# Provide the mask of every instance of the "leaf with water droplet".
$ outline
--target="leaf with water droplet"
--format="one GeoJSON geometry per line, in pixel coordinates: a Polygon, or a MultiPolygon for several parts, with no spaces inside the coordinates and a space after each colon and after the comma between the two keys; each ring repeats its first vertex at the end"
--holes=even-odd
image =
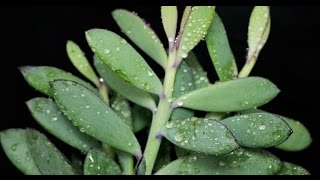
{"type": "Polygon", "coordinates": [[[46,175],[75,175],[74,171],[66,158],[47,138],[46,136],[39,132],[35,130],[31,129],[26,130],[27,134],[28,138],[27,138],[30,149],[31,155],[35,162],[41,174],[46,175]]]}
{"type": "Polygon", "coordinates": [[[260,52],[265,44],[269,36],[271,25],[270,10],[268,6],[255,6],[251,13],[248,30],[248,53],[246,63],[243,68],[239,73],[239,77],[247,77],[250,73],[256,62],[260,52]]]}
{"type": "Polygon", "coordinates": [[[84,163],[84,175],[121,175],[121,170],[118,164],[110,157],[104,152],[99,150],[90,150],[88,154],[86,156],[84,163]]]}
{"type": "Polygon", "coordinates": [[[152,115],[151,111],[142,107],[137,105],[133,105],[132,109],[132,113],[133,123],[132,122],[133,128],[133,132],[136,133],[140,131],[146,127],[148,125],[149,125],[152,119],[152,115]]]}
{"type": "Polygon", "coordinates": [[[169,121],[162,131],[164,137],[174,144],[180,147],[190,150],[203,153],[216,155],[220,155],[228,153],[238,148],[239,147],[234,138],[231,132],[222,124],[217,121],[206,119],[193,117],[182,120],[169,121]]]}
{"type": "Polygon", "coordinates": [[[150,94],[142,90],[131,85],[119,77],[96,56],[94,58],[94,65],[97,70],[99,74],[105,81],[111,89],[112,89],[121,95],[134,103],[147,108],[153,111],[156,107],[155,101],[154,100],[150,94]]]}
{"type": "Polygon", "coordinates": [[[272,114],[264,112],[266,113],[253,113],[233,116],[219,121],[226,126],[233,134],[240,146],[254,148],[266,148],[274,146],[280,144],[285,141],[289,137],[292,132],[292,130],[288,124],[282,119],[272,114]]]}
{"type": "Polygon", "coordinates": [[[22,129],[10,129],[0,132],[0,135],[1,145],[4,151],[4,152],[9,159],[15,166],[17,168],[23,173],[27,175],[41,175],[41,174],[35,162],[30,153],[30,149],[27,138],[27,134],[26,130],[22,129]]]}
{"type": "Polygon", "coordinates": [[[272,175],[279,171],[281,167],[281,163],[279,159],[270,153],[266,151],[262,150],[253,150],[240,148],[226,155],[219,156],[205,155],[193,155],[177,159],[155,173],[157,175],[221,175],[272,175]]]}
{"type": "MultiPolygon", "coordinates": [[[[194,90],[194,83],[193,78],[191,73],[191,69],[186,62],[182,62],[179,67],[176,73],[174,85],[173,89],[172,98],[176,98],[182,96],[182,95],[191,91],[194,90]],[[191,86],[188,85],[191,83],[191,86]]],[[[171,115],[170,120],[174,120],[181,119],[189,118],[194,116],[194,114],[193,110],[184,108],[177,108],[175,109],[174,109],[171,115]]]]}
{"type": "Polygon", "coordinates": [[[173,42],[175,38],[177,25],[178,15],[177,7],[175,6],[161,6],[161,17],[163,26],[166,34],[169,41],[169,42],[173,42]]]}
{"type": "Polygon", "coordinates": [[[268,80],[261,77],[248,77],[214,84],[209,86],[205,88],[198,89],[190,92],[178,98],[175,102],[182,102],[182,107],[185,107],[197,110],[216,112],[227,112],[245,110],[257,107],[265,104],[272,100],[280,91],[272,82],[268,80]]]}
{"type": "Polygon", "coordinates": [[[275,146],[276,148],[287,151],[300,151],[307,148],[310,144],[311,144],[312,140],[310,133],[306,127],[300,122],[286,117],[281,116],[282,120],[283,118],[285,122],[288,123],[291,128],[292,128],[293,132],[289,138],[284,142],[281,144],[277,146],[275,146]]]}
{"type": "Polygon", "coordinates": [[[300,166],[292,163],[287,162],[283,162],[283,164],[281,170],[276,174],[279,175],[310,175],[310,174],[307,170],[300,166]]]}
{"type": "Polygon", "coordinates": [[[179,32],[183,34],[179,34],[179,48],[177,53],[177,57],[185,58],[187,57],[189,52],[204,38],[211,23],[215,10],[215,6],[193,6],[189,15],[186,23],[181,32],[179,32]]]}
{"type": "Polygon", "coordinates": [[[168,141],[164,139],[165,140],[162,140],[158,153],[156,161],[154,166],[153,171],[156,171],[160,169],[171,162],[171,143],[168,141]]]}
{"type": "Polygon", "coordinates": [[[55,136],[59,139],[75,148],[79,149],[81,151],[86,152],[92,148],[97,148],[101,146],[98,141],[84,133],[80,132],[80,130],[72,124],[72,122],[64,115],[55,102],[50,99],[44,98],[34,98],[26,102],[27,106],[28,106],[29,110],[34,118],[42,127],[55,136]]]}
{"type": "MultiPolygon", "coordinates": [[[[203,69],[196,56],[194,52],[192,51],[191,50],[188,56],[184,61],[188,64],[191,69],[191,72],[193,77],[195,89],[197,89],[209,86],[210,84],[210,82],[207,76],[207,72],[203,69]]],[[[188,85],[190,85],[189,83],[188,85]]]]}
{"type": "Polygon", "coordinates": [[[24,67],[20,67],[20,70],[28,84],[37,90],[47,95],[52,97],[53,95],[52,90],[49,84],[50,81],[53,81],[58,79],[69,80],[74,81],[81,84],[97,94],[99,94],[98,92],[93,86],[79,78],[73,75],[72,74],[57,68],[48,66],[22,66],[24,67]]]}
{"type": "MultiPolygon", "coordinates": [[[[124,39],[112,32],[107,30],[101,29],[92,29],[86,32],[86,37],[89,45],[94,53],[114,72],[121,78],[132,85],[145,91],[159,95],[162,91],[162,86],[161,82],[150,67],[143,58],[131,45],[127,43],[123,43],[124,39]],[[147,72],[151,72],[155,75],[149,76],[147,72]],[[111,53],[105,53],[106,47],[111,53]]],[[[125,23],[128,23],[127,19],[125,23]]]]}
{"type": "Polygon", "coordinates": [[[104,101],[88,89],[80,84],[74,82],[61,80],[51,82],[51,85],[55,93],[54,98],[56,102],[60,108],[67,116],[70,120],[80,128],[80,131],[84,132],[109,145],[118,149],[132,154],[138,157],[141,156],[141,151],[140,146],[136,138],[133,133],[128,126],[121,119],[110,107],[106,105],[104,101]],[[67,88],[71,89],[68,92],[63,90],[67,88]],[[86,106],[90,106],[90,108],[85,108],[86,106]],[[98,111],[101,114],[97,114],[98,111]]]}
{"type": "Polygon", "coordinates": [[[112,12],[112,15],[114,19],[122,31],[127,36],[140,48],[160,65],[164,68],[166,68],[167,64],[167,55],[165,50],[163,47],[163,45],[158,37],[145,21],[135,14],[123,9],[117,9],[112,12]]]}
{"type": "Polygon", "coordinates": [[[127,124],[130,129],[132,129],[132,117],[131,108],[129,103],[125,98],[118,94],[115,94],[111,99],[111,107],[114,111],[123,121],[123,122],[127,124]]]}
{"type": "Polygon", "coordinates": [[[223,24],[218,14],[216,12],[215,14],[207,34],[206,37],[206,42],[209,53],[214,66],[220,81],[225,81],[230,80],[236,77],[237,77],[238,73],[237,65],[229,43],[227,35],[223,24]]]}
{"type": "Polygon", "coordinates": [[[180,36],[181,36],[183,32],[185,27],[186,27],[186,24],[188,20],[188,18],[190,14],[192,7],[193,6],[186,6],[183,13],[180,24],[179,35],[180,36]]]}
{"type": "Polygon", "coordinates": [[[68,56],[73,65],[77,68],[80,73],[82,74],[93,83],[97,86],[99,85],[99,79],[95,73],[89,62],[85,56],[83,52],[77,44],[72,41],[67,41],[66,48],[68,56]]]}

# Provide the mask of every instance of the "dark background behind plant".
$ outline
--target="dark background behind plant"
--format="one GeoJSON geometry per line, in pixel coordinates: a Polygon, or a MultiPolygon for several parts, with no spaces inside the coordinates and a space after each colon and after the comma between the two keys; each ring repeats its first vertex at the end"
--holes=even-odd
{"type": "MultiPolygon", "coordinates": [[[[136,12],[149,23],[166,45],[165,36],[161,23],[159,7],[139,6],[112,6],[108,5],[92,6],[13,6],[1,7],[1,32],[2,43],[1,54],[1,81],[2,97],[5,101],[4,106],[1,110],[1,124],[0,129],[32,127],[44,132],[57,146],[60,150],[66,153],[67,157],[71,155],[70,147],[61,142],[43,130],[31,117],[24,102],[34,97],[42,95],[29,87],[18,70],[19,65],[44,65],[53,66],[63,69],[83,78],[76,70],[68,60],[65,50],[65,44],[67,40],[72,40],[79,44],[90,59],[92,54],[89,49],[84,36],[84,31],[95,27],[108,29],[115,32],[124,37],[111,17],[111,11],[116,8],[124,8],[136,12]]],[[[319,134],[319,126],[317,126],[319,106],[317,102],[319,95],[319,43],[316,39],[320,30],[320,13],[316,7],[281,6],[279,7],[271,7],[271,14],[272,22],[269,40],[259,56],[258,61],[251,75],[266,77],[276,84],[282,91],[273,101],[261,108],[263,109],[294,118],[304,123],[311,133],[314,141],[308,149],[300,152],[286,152],[273,149],[269,149],[281,159],[302,165],[313,174],[319,174],[319,151],[320,144],[318,140],[319,134]]],[[[247,45],[246,41],[248,21],[252,7],[230,7],[217,7],[217,11],[225,25],[231,46],[235,55],[239,69],[244,65],[247,45]]],[[[209,77],[213,83],[217,78],[212,65],[204,42],[202,42],[195,50],[201,63],[208,72],[209,77]]],[[[0,147],[0,175],[7,174],[11,175],[20,174],[7,158],[0,147]]],[[[151,66],[158,69],[158,74],[162,73],[158,66],[148,57],[144,56],[151,66]]]]}

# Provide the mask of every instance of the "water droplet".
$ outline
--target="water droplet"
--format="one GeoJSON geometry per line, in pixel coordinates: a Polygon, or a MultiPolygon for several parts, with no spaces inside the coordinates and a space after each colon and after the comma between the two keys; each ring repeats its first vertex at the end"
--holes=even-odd
{"type": "Polygon", "coordinates": [[[129,146],[132,146],[132,143],[128,143],[129,146]]]}
{"type": "Polygon", "coordinates": [[[154,73],[150,71],[146,72],[148,73],[148,77],[149,75],[150,77],[154,75],[154,73]]]}
{"type": "Polygon", "coordinates": [[[175,141],[180,142],[184,139],[183,138],[181,134],[176,133],[174,137],[175,141]]]}
{"type": "Polygon", "coordinates": [[[47,111],[46,109],[46,113],[49,114],[50,112],[49,108],[47,111]]]}
{"type": "Polygon", "coordinates": [[[57,117],[53,117],[52,120],[53,121],[57,121],[58,118],[57,117]]]}
{"type": "Polygon", "coordinates": [[[16,151],[17,145],[19,144],[13,144],[11,147],[12,152],[13,151],[16,151]]]}
{"type": "Polygon", "coordinates": [[[91,107],[88,105],[84,106],[88,109],[91,107]]]}
{"type": "Polygon", "coordinates": [[[221,161],[219,161],[219,165],[221,166],[225,166],[225,162],[221,161]]]}
{"type": "Polygon", "coordinates": [[[104,53],[109,54],[111,52],[110,49],[106,48],[104,51],[104,53]]]}
{"type": "Polygon", "coordinates": [[[174,38],[170,37],[169,36],[168,41],[171,42],[169,43],[174,42],[174,38]]]}
{"type": "Polygon", "coordinates": [[[85,97],[85,94],[81,94],[81,97],[85,97]]]}
{"type": "Polygon", "coordinates": [[[183,52],[182,54],[181,52],[181,57],[184,58],[185,58],[189,55],[187,53],[183,52]]]}
{"type": "Polygon", "coordinates": [[[125,44],[128,42],[124,39],[123,38],[120,42],[120,43],[125,44]]]}
{"type": "Polygon", "coordinates": [[[177,104],[178,106],[182,106],[183,104],[183,102],[182,101],[178,101],[177,104]]]}
{"type": "Polygon", "coordinates": [[[117,46],[116,51],[120,51],[120,47],[118,47],[117,46]]]}
{"type": "Polygon", "coordinates": [[[173,127],[174,123],[170,121],[171,122],[167,122],[166,127],[169,129],[173,127]]]}
{"type": "Polygon", "coordinates": [[[264,125],[260,125],[259,128],[259,130],[265,130],[266,126],[264,125]]]}

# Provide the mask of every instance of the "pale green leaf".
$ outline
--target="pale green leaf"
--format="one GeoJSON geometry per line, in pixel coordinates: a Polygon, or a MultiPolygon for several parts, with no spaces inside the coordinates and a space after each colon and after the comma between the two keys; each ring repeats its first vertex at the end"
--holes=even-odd
{"type": "Polygon", "coordinates": [[[178,15],[178,11],[176,6],[161,6],[161,13],[162,23],[166,34],[169,42],[173,42],[175,38],[177,25],[178,15]]]}
{"type": "Polygon", "coordinates": [[[302,167],[292,163],[287,162],[283,162],[283,164],[281,170],[276,174],[279,175],[310,175],[310,174],[307,170],[302,167]]]}

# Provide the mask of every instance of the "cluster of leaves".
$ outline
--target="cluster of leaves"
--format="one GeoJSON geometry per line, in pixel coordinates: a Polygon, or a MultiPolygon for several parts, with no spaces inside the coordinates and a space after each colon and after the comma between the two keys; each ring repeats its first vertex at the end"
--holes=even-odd
{"type": "Polygon", "coordinates": [[[34,98],[26,103],[34,119],[51,134],[72,147],[79,150],[85,155],[85,159],[74,158],[70,161],[41,133],[34,129],[9,129],[1,132],[1,144],[7,156],[17,168],[26,174],[83,174],[87,175],[100,174],[198,174],[309,174],[307,170],[297,165],[279,160],[277,157],[263,149],[273,147],[288,151],[299,151],[309,146],[311,138],[307,129],[298,121],[258,109],[273,99],[279,93],[279,89],[270,81],[261,77],[248,77],[269,35],[271,22],[270,18],[269,7],[261,6],[254,7],[250,19],[248,31],[248,52],[246,64],[239,73],[223,24],[213,6],[187,6],[184,11],[177,37],[177,7],[161,7],[162,21],[168,40],[168,51],[165,50],[162,43],[155,33],[137,14],[121,9],[112,12],[113,17],[126,36],[165,70],[165,76],[162,82],[143,58],[125,39],[110,31],[102,29],[91,29],[85,33],[89,45],[94,53],[94,70],[78,45],[71,41],[67,41],[67,53],[72,63],[91,83],[85,81],[58,68],[45,66],[27,66],[19,68],[29,85],[47,96],[34,98]],[[204,38],[219,80],[212,85],[196,56],[191,50],[204,38]],[[151,131],[144,155],[135,134],[141,131],[151,131]],[[195,114],[206,114],[202,117],[196,117],[195,114]]]}

